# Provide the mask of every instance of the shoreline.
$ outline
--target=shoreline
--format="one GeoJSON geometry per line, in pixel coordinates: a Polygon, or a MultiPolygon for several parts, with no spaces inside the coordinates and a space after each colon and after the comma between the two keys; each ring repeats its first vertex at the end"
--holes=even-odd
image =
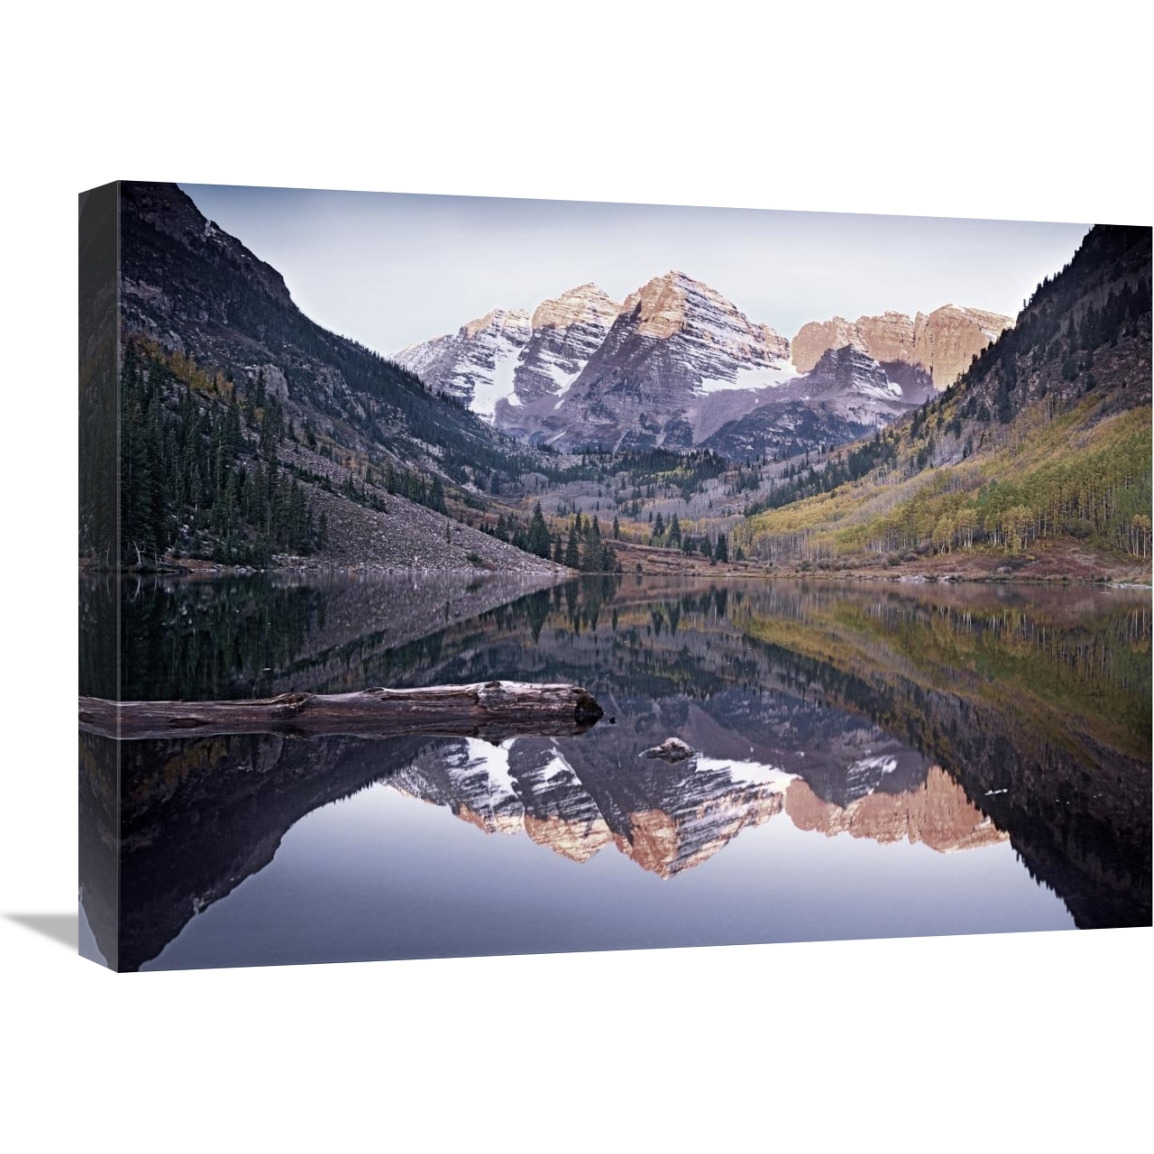
{"type": "Polygon", "coordinates": [[[637,568],[614,571],[583,572],[575,570],[528,572],[506,572],[485,568],[398,568],[370,564],[350,565],[282,564],[258,569],[245,566],[229,566],[209,562],[190,565],[175,563],[155,568],[99,568],[81,559],[78,571],[79,577],[206,578],[293,574],[323,576],[340,575],[386,577],[459,577],[485,581],[495,578],[516,578],[535,582],[546,578],[557,584],[582,577],[738,578],[752,580],[810,580],[917,585],[1000,585],[1054,587],[1154,589],[1154,579],[1141,580],[1114,574],[1100,574],[1093,577],[1045,574],[967,573],[952,571],[941,573],[918,571],[888,573],[869,570],[810,570],[755,567],[747,562],[709,566],[637,568]]]}

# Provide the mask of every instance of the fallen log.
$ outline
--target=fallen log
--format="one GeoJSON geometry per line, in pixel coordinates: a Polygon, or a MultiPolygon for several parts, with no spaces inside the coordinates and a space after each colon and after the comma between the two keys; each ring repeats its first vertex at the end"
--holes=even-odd
{"type": "Polygon", "coordinates": [[[242,734],[349,735],[371,737],[418,735],[478,736],[492,741],[518,735],[556,736],[583,732],[594,724],[604,713],[594,697],[583,688],[568,684],[538,684],[504,681],[407,689],[373,688],[346,694],[287,693],[274,698],[200,702],[166,701],[119,702],[83,696],[79,698],[79,729],[85,733],[121,740],[161,739],[242,734]]]}

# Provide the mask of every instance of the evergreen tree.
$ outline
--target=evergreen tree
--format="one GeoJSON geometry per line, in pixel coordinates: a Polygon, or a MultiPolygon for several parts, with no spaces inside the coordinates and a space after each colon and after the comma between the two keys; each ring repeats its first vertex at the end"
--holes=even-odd
{"type": "Polygon", "coordinates": [[[571,524],[568,536],[564,557],[564,564],[571,569],[578,569],[580,565],[579,540],[576,521],[571,524]]]}
{"type": "Polygon", "coordinates": [[[534,508],[527,536],[527,551],[542,558],[548,558],[550,553],[550,535],[544,519],[540,502],[537,502],[534,508]]]}

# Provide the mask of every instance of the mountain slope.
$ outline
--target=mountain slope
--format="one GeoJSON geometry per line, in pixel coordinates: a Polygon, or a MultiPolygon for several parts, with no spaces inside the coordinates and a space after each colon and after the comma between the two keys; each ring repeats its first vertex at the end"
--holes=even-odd
{"type": "Polygon", "coordinates": [[[840,451],[820,471],[812,470],[775,494],[773,511],[755,513],[743,527],[743,538],[756,557],[847,567],[939,558],[938,567],[1080,575],[1100,571],[1148,573],[1150,564],[1151,234],[1148,228],[1096,226],[1063,272],[1041,284],[1012,327],[983,351],[956,384],[904,422],[881,433],[873,443],[840,451]],[[872,465],[863,476],[854,462],[872,465]]]}
{"type": "Polygon", "coordinates": [[[279,273],[249,252],[240,242],[203,217],[190,198],[174,185],[126,182],[121,185],[121,271],[123,335],[149,338],[166,351],[187,355],[209,373],[217,372],[242,385],[254,385],[262,373],[267,391],[283,403],[287,416],[311,420],[318,430],[349,449],[364,451],[372,445],[384,447],[399,460],[427,464],[431,445],[447,475],[464,480],[472,465],[492,464],[509,454],[474,416],[430,393],[416,376],[350,340],[324,330],[298,311],[279,273]]]}
{"type": "Polygon", "coordinates": [[[174,185],[127,183],[119,185],[120,233],[122,561],[140,564],[165,554],[263,566],[282,555],[318,555],[336,564],[352,560],[390,567],[454,568],[489,567],[553,571],[554,567],[447,518],[446,488],[457,483],[468,500],[479,479],[520,474],[538,463],[534,455],[507,442],[461,405],[430,392],[413,373],[312,322],[296,308],[280,274],[202,215],[188,196],[174,185]]]}
{"type": "Polygon", "coordinates": [[[437,392],[457,398],[517,440],[576,451],[591,446],[621,450],[709,448],[747,462],[763,455],[799,453],[855,438],[890,421],[933,393],[930,371],[914,360],[913,324],[910,320],[909,358],[901,360],[900,350],[884,365],[866,352],[861,337],[847,329],[842,346],[829,346],[810,359],[801,375],[790,359],[790,343],[767,326],[753,322],[716,290],[676,270],[648,282],[619,305],[593,284],[585,284],[539,306],[530,317],[524,311],[498,309],[451,334],[401,350],[395,358],[437,392]]]}
{"type": "Polygon", "coordinates": [[[459,399],[474,412],[492,420],[499,404],[502,408],[501,428],[515,421],[514,409],[543,398],[556,399],[563,395],[607,334],[622,307],[593,284],[585,284],[539,304],[531,318],[525,311],[497,309],[465,325],[456,333],[411,346],[395,354],[397,363],[414,372],[438,391],[459,399]]]}

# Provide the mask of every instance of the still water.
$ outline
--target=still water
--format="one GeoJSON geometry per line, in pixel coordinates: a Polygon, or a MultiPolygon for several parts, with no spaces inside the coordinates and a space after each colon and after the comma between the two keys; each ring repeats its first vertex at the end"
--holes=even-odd
{"type": "Polygon", "coordinates": [[[115,635],[121,639],[121,698],[211,699],[506,679],[579,682],[598,696],[606,717],[584,734],[516,737],[494,744],[468,737],[321,738],[258,736],[119,742],[81,735],[82,860],[82,903],[99,950],[124,970],[1146,925],[1151,923],[1151,609],[1148,591],[596,577],[540,589],[500,581],[257,577],[242,579],[84,582],[81,587],[82,693],[116,696],[115,635]],[[697,752],[678,764],[642,755],[672,736],[697,752]],[[105,837],[119,806],[123,839],[105,837]]]}

